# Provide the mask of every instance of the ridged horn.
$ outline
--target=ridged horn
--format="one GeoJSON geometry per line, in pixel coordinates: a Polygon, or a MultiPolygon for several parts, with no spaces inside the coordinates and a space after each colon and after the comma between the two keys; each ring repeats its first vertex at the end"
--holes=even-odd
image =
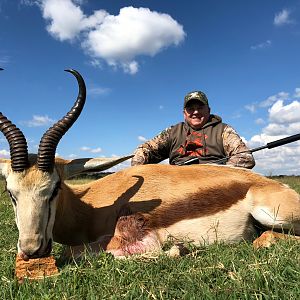
{"type": "Polygon", "coordinates": [[[81,75],[76,70],[70,69],[64,71],[69,72],[75,76],[78,82],[79,90],[77,99],[75,103],[71,109],[65,116],[46,131],[43,136],[40,142],[38,150],[37,163],[38,169],[47,172],[51,172],[54,166],[55,156],[56,149],[59,142],[62,137],[69,129],[72,126],[79,116],[84,106],[86,98],[86,87],[83,79],[81,75]]]}
{"type": "MultiPolygon", "coordinates": [[[[20,172],[24,171],[29,165],[28,158],[28,152],[26,139],[20,129],[18,128],[0,112],[0,130],[4,135],[8,142],[10,147],[11,166],[13,171],[20,172]]],[[[4,70],[1,67],[0,70],[4,70]]]]}

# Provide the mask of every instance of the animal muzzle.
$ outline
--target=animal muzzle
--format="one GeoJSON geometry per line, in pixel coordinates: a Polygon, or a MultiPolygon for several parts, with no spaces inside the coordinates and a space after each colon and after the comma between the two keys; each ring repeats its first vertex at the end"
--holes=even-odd
{"type": "Polygon", "coordinates": [[[39,241],[35,240],[35,241],[28,239],[24,240],[22,240],[18,242],[19,254],[23,260],[28,260],[32,258],[37,258],[44,257],[49,255],[52,249],[52,239],[50,239],[45,243],[43,243],[41,239],[39,241]]]}

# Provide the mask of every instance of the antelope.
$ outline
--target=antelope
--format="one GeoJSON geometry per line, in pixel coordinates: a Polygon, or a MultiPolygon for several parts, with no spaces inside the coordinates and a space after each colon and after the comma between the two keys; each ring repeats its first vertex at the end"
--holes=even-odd
{"type": "Polygon", "coordinates": [[[10,159],[0,159],[0,170],[6,181],[6,188],[13,206],[19,235],[17,244],[18,252],[24,260],[50,255],[53,241],[78,249],[84,245],[90,244],[93,250],[103,249],[117,256],[128,255],[160,249],[163,244],[171,237],[176,241],[187,240],[196,245],[205,244],[221,241],[228,243],[254,239],[255,227],[257,223],[269,230],[291,230],[295,235],[300,235],[300,204],[299,195],[287,186],[246,169],[215,165],[192,165],[180,166],[160,164],[129,167],[89,183],[80,185],[72,185],[65,183],[66,179],[82,173],[103,171],[132,157],[131,155],[114,158],[85,158],[69,160],[55,157],[56,148],[60,140],[78,118],[84,106],[86,97],[86,88],[82,76],[75,70],[65,70],[74,75],[80,88],[74,105],[68,113],[45,132],[41,139],[37,154],[28,154],[27,144],[24,134],[6,117],[0,112],[0,129],[8,142],[10,149],[10,159]]]}

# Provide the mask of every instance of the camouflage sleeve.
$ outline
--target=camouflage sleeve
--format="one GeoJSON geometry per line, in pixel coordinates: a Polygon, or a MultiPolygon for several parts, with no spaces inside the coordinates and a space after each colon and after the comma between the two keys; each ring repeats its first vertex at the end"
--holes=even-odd
{"type": "Polygon", "coordinates": [[[253,156],[251,153],[247,152],[246,151],[250,150],[248,148],[237,133],[231,126],[227,125],[224,130],[222,135],[223,141],[223,145],[225,152],[226,156],[230,156],[226,164],[229,165],[237,167],[241,167],[250,169],[254,167],[255,165],[255,161],[253,156]],[[240,152],[244,152],[244,153],[237,154],[240,152]]]}
{"type": "Polygon", "coordinates": [[[137,165],[155,163],[157,163],[169,157],[169,142],[170,132],[172,127],[170,127],[164,130],[152,139],[139,146],[138,147],[134,152],[134,156],[131,161],[131,166],[137,165]]]}

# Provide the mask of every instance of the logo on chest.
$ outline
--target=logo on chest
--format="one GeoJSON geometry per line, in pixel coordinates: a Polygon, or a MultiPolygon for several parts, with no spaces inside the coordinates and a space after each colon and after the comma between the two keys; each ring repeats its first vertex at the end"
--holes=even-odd
{"type": "Polygon", "coordinates": [[[206,142],[205,141],[208,137],[208,136],[202,133],[195,131],[188,135],[184,144],[180,145],[179,149],[177,151],[180,155],[185,156],[195,156],[195,157],[207,155],[207,149],[205,146],[206,142]]]}

